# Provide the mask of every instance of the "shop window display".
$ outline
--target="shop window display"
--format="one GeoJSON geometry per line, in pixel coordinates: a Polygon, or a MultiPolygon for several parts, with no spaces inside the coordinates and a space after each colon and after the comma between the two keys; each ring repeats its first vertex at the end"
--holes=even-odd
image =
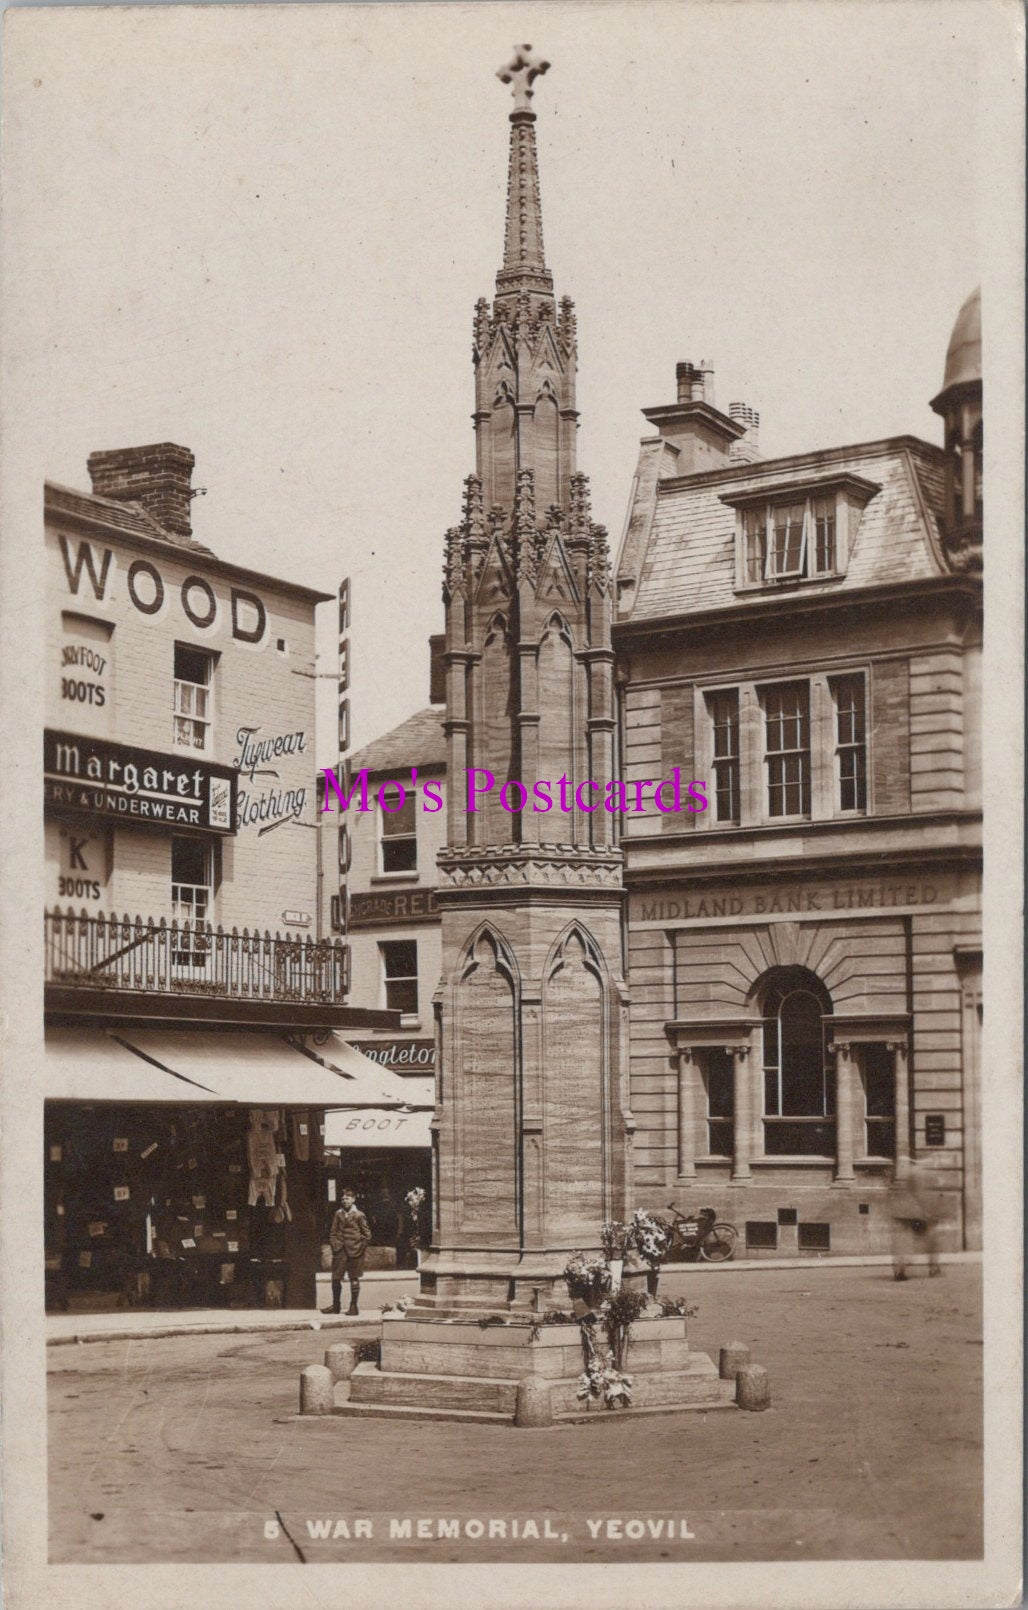
{"type": "Polygon", "coordinates": [[[47,1107],[45,1164],[47,1307],[60,1309],[150,1304],[161,1307],[281,1306],[285,1303],[288,1268],[287,1227],[290,1214],[285,1180],[307,1162],[300,1156],[320,1115],[253,1109],[274,1121],[261,1129],[271,1153],[267,1174],[255,1173],[251,1110],[235,1107],[176,1108],[91,1106],[53,1103],[47,1107]]]}

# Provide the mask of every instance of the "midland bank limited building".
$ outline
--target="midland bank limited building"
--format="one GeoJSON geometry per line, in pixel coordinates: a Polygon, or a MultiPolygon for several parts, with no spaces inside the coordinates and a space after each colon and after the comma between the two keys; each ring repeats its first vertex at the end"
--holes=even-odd
{"type": "Polygon", "coordinates": [[[320,1247],[332,1207],[324,1165],[324,1114],[338,1107],[368,1123],[410,1108],[410,1090],[352,1048],[350,1032],[399,1028],[398,1013],[347,1007],[348,951],[341,939],[322,936],[323,897],[315,745],[314,618],[322,593],[221,561],[191,536],[192,454],[175,444],[92,454],[90,494],[48,485],[45,500],[48,664],[45,742],[46,1255],[50,1304],[122,1302],[314,1305],[320,1247]]]}
{"type": "Polygon", "coordinates": [[[626,779],[667,777],[673,765],[708,782],[709,809],[701,814],[627,818],[624,827],[636,1197],[706,1199],[741,1226],[749,1253],[882,1251],[889,1245],[885,1193],[894,1166],[929,1160],[945,1214],[944,1243],[953,1249],[981,1247],[981,708],[982,400],[979,293],[961,308],[946,355],[943,388],[931,404],[943,419],[945,448],[906,436],[762,461],[756,451],[757,415],[743,404],[717,409],[710,371],[680,363],[676,402],[644,411],[656,432],[643,440],[617,573],[616,645],[621,681],[622,757],[626,779]]]}

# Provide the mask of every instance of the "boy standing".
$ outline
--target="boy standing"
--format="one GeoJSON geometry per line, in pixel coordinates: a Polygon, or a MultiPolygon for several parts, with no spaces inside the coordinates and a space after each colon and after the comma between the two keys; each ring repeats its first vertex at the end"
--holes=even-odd
{"type": "Polygon", "coordinates": [[[333,1217],[329,1239],[333,1254],[331,1275],[332,1289],[332,1306],[321,1311],[338,1315],[341,1311],[342,1280],[347,1275],[350,1281],[351,1299],[347,1314],[355,1317],[358,1313],[358,1298],[366,1251],[372,1239],[371,1231],[365,1215],[356,1205],[355,1193],[349,1188],[342,1192],[340,1207],[333,1217]]]}

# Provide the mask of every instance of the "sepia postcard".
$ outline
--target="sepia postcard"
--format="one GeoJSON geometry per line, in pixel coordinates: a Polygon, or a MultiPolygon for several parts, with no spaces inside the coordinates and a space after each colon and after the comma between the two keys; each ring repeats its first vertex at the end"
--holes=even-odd
{"type": "Polygon", "coordinates": [[[997,1607],[1021,1603],[1024,13],[1007,0],[534,0],[429,4],[9,6],[4,14],[1,940],[3,1602],[22,1607],[349,1606],[872,1607],[997,1607]]]}

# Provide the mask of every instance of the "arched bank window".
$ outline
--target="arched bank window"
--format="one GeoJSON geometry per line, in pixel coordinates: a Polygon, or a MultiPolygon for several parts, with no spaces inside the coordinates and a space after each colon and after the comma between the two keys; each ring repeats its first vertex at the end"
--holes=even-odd
{"type": "Polygon", "coordinates": [[[833,1091],[827,1060],[828,1029],[832,1010],[830,998],[815,977],[800,969],[787,969],[770,979],[762,1001],[765,1154],[770,1155],[802,1155],[835,1156],[835,1135],[833,1091]]]}

